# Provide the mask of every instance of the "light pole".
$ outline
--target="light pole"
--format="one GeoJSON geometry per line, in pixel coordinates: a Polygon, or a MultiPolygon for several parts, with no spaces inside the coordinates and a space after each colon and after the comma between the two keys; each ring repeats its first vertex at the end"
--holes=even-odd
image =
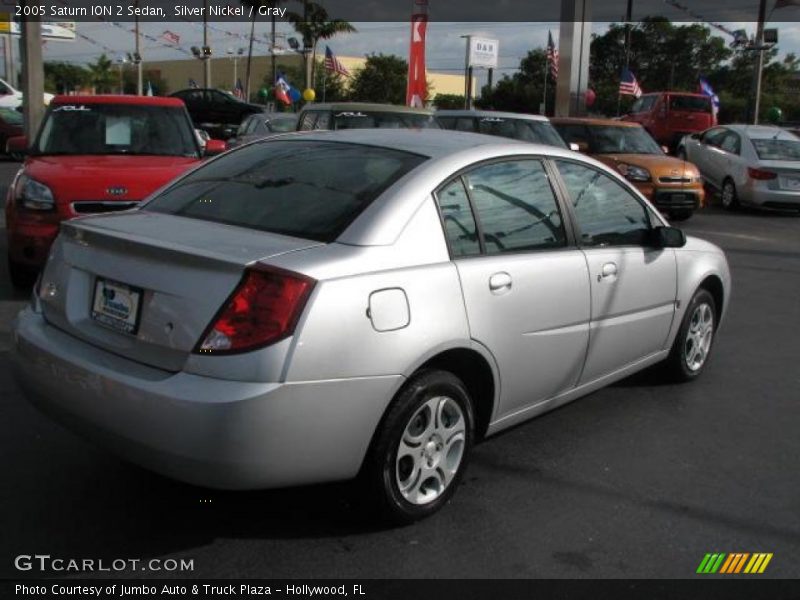
{"type": "MultiPolygon", "coordinates": [[[[138,13],[137,9],[135,19],[135,41],[134,62],[137,68],[137,95],[141,96],[143,93],[143,68],[140,50],[140,37],[138,13]]],[[[134,7],[138,9],[138,0],[135,0],[134,7]]]]}
{"type": "Polygon", "coordinates": [[[211,66],[210,62],[211,54],[211,50],[208,44],[208,22],[209,0],[204,0],[203,23],[203,36],[202,59],[204,62],[204,88],[211,88],[211,66]]]}
{"type": "Polygon", "coordinates": [[[120,95],[124,94],[124,83],[123,76],[124,66],[127,62],[127,58],[120,56],[117,60],[118,65],[119,79],[119,93],[120,95]]]}
{"type": "Polygon", "coordinates": [[[753,119],[753,125],[758,124],[759,120],[760,99],[761,93],[762,77],[764,61],[764,25],[766,9],[766,0],[760,0],[759,6],[758,21],[755,43],[755,48],[757,53],[756,60],[756,65],[754,77],[754,87],[755,91],[753,119]]]}
{"type": "Polygon", "coordinates": [[[232,89],[236,89],[238,78],[238,60],[240,56],[244,54],[244,48],[239,48],[234,51],[234,49],[228,46],[227,50],[227,54],[232,58],[234,67],[233,72],[233,80],[232,89]]]}
{"type": "Polygon", "coordinates": [[[465,64],[464,70],[465,86],[465,104],[464,108],[467,110],[471,110],[472,98],[472,68],[470,65],[470,61],[471,35],[461,35],[461,39],[466,39],[465,64]]]}

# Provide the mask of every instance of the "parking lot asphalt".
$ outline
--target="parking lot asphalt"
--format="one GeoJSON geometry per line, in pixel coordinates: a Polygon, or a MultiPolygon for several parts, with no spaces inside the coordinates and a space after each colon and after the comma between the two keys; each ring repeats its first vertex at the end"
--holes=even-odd
{"type": "MultiPolygon", "coordinates": [[[[753,212],[726,213],[712,206],[681,225],[687,233],[708,239],[725,248],[732,268],[733,292],[727,319],[718,336],[711,361],[700,381],[682,385],[662,385],[652,370],[644,372],[477,445],[464,482],[452,502],[434,518],[396,530],[377,526],[362,516],[347,485],[241,493],[218,493],[174,482],[124,463],[50,422],[27,403],[12,380],[9,360],[11,321],[27,297],[11,290],[4,258],[0,264],[0,549],[0,578],[40,575],[15,571],[13,562],[16,555],[38,553],[67,558],[193,558],[195,571],[187,573],[121,573],[130,576],[310,578],[315,577],[382,578],[540,578],[683,578],[692,577],[706,552],[771,552],[775,555],[763,577],[800,577],[800,300],[800,217],[753,212]]],[[[0,189],[3,193],[17,165],[0,162],[0,189]]],[[[5,229],[0,230],[0,252],[6,253],[5,229]]],[[[303,453],[303,439],[291,451],[303,453]]]]}

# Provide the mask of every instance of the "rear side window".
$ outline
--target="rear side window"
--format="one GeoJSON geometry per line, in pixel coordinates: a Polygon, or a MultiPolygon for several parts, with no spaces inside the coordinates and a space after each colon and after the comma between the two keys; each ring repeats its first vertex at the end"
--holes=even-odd
{"type": "Polygon", "coordinates": [[[418,155],[379,147],[298,139],[280,140],[246,146],[225,155],[196,170],[167,189],[144,206],[145,210],[228,224],[301,238],[327,242],[335,240],[366,207],[397,180],[427,159],[418,155]]]}
{"type": "Polygon", "coordinates": [[[675,110],[695,112],[711,112],[711,106],[710,99],[706,97],[694,96],[670,96],[670,109],[675,110]]]}
{"type": "Polygon", "coordinates": [[[471,171],[465,176],[481,228],[486,254],[492,254],[515,251],[536,250],[564,246],[566,242],[565,232],[557,201],[542,163],[535,159],[526,159],[487,164],[471,171]]]}
{"type": "Polygon", "coordinates": [[[314,124],[317,117],[317,113],[313,111],[308,111],[303,114],[300,124],[299,130],[305,131],[314,129],[314,124]]]}
{"type": "Polygon", "coordinates": [[[452,258],[480,254],[480,247],[475,222],[468,197],[462,180],[458,178],[444,187],[436,194],[452,258]]]}
{"type": "Polygon", "coordinates": [[[643,96],[635,101],[631,108],[631,113],[641,113],[650,111],[654,105],[657,98],[654,94],[650,96],[643,96]]]}

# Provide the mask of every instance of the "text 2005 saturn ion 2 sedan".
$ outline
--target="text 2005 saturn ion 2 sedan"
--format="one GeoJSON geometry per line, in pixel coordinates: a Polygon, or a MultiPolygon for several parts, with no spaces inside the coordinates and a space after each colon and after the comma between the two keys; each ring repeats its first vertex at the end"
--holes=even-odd
{"type": "Polygon", "coordinates": [[[196,168],[129,213],[92,216],[64,223],[29,308],[20,313],[16,327],[16,366],[24,391],[46,412],[132,461],[186,482],[231,489],[276,487],[361,477],[373,489],[376,504],[395,521],[411,521],[435,512],[453,495],[474,442],[662,360],[676,379],[691,380],[702,372],[729,299],[730,275],[724,255],[717,247],[671,228],[631,185],[599,162],[566,150],[459,132],[360,130],[290,135],[244,146],[196,168]]]}

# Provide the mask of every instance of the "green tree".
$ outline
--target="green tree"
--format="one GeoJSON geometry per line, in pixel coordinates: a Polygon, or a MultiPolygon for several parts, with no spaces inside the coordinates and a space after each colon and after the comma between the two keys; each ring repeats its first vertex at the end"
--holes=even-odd
{"type": "MultiPolygon", "coordinates": [[[[476,106],[489,109],[528,113],[538,113],[543,97],[545,71],[548,67],[545,48],[538,48],[528,52],[526,56],[521,60],[519,70],[510,76],[506,75],[498,81],[493,89],[483,88],[481,96],[476,102],[476,106]]],[[[547,105],[547,113],[552,114],[555,95],[555,83],[548,70],[547,105]]]]}
{"type": "Polygon", "coordinates": [[[367,56],[365,64],[352,75],[350,89],[350,98],[356,101],[397,104],[401,105],[405,103],[408,68],[407,60],[395,55],[385,55],[381,53],[367,56]]]}
{"type": "Polygon", "coordinates": [[[317,45],[320,40],[328,40],[338,34],[356,32],[355,28],[347,21],[340,19],[332,19],[325,8],[321,4],[307,0],[294,0],[303,4],[303,12],[289,12],[286,16],[303,40],[305,73],[304,81],[306,86],[310,85],[315,80],[317,45]]]}
{"type": "Polygon", "coordinates": [[[118,86],[118,74],[114,72],[112,60],[108,58],[105,54],[101,54],[95,62],[88,65],[89,75],[88,83],[94,86],[96,93],[110,93],[118,86]]]}
{"type": "Polygon", "coordinates": [[[88,83],[90,78],[90,74],[88,70],[82,66],[65,62],[51,61],[44,62],[45,91],[56,94],[67,93],[80,88],[88,83]]]}

